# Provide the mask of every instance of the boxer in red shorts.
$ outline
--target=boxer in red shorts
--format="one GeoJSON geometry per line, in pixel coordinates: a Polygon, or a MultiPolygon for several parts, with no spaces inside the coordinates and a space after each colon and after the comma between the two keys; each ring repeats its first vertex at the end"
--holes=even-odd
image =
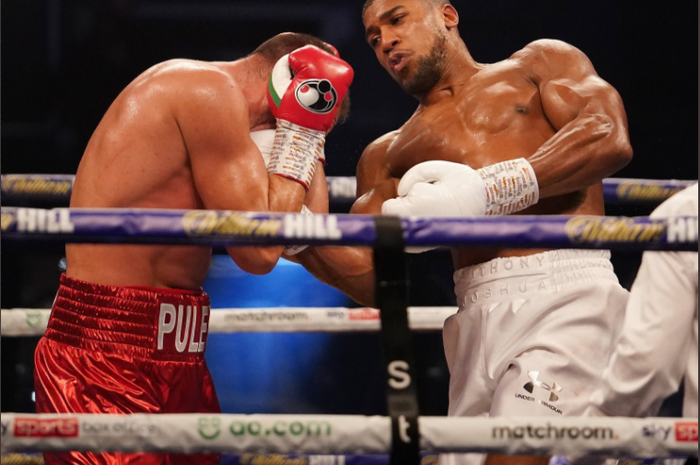
{"type": "MultiPolygon", "coordinates": [[[[135,79],[113,102],[91,138],[79,166],[70,205],[75,208],[119,208],[206,209],[269,212],[300,212],[303,206],[314,212],[327,212],[328,202],[323,166],[325,135],[348,110],[346,95],[354,73],[331,46],[311,36],[286,33],[270,39],[245,58],[232,62],[169,61],[156,65],[135,79]],[[306,89],[309,81],[323,84],[323,112],[318,112],[309,98],[296,99],[297,88],[306,89]],[[265,161],[251,133],[275,128],[269,161],[265,161]]],[[[201,290],[213,252],[209,247],[132,245],[67,245],[67,266],[53,308],[48,327],[35,352],[35,383],[38,413],[216,413],[220,411],[213,383],[204,360],[210,309],[209,297],[201,290]]],[[[218,464],[219,455],[135,454],[73,452],[43,455],[47,464],[137,464],[218,464]]],[[[229,247],[228,253],[243,270],[258,274],[270,272],[284,250],[280,247],[229,247]]]]}
{"type": "MultiPolygon", "coordinates": [[[[49,325],[35,356],[38,413],[68,412],[73,413],[220,413],[219,405],[213,383],[204,359],[210,307],[208,295],[201,291],[109,286],[81,281],[63,275],[49,325]]],[[[153,454],[105,454],[86,453],[56,454],[47,459],[47,463],[93,464],[106,463],[170,464],[181,463],[218,463],[218,457],[153,454]]]]}

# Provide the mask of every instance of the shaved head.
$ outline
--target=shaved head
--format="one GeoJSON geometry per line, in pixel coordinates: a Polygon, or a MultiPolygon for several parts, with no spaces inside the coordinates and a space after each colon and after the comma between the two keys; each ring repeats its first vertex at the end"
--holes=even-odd
{"type": "MultiPolygon", "coordinates": [[[[450,0],[418,0],[422,3],[431,6],[436,7],[440,7],[446,5],[451,5],[450,0]]],[[[362,13],[363,17],[368,8],[373,4],[375,0],[366,0],[363,7],[362,13]]]]}

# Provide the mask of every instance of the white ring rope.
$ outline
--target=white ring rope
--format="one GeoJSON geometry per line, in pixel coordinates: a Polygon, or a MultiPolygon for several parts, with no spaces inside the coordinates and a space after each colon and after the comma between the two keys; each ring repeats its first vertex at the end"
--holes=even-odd
{"type": "MultiPolygon", "coordinates": [[[[242,332],[259,333],[335,332],[376,332],[380,330],[380,311],[372,308],[294,308],[276,307],[270,308],[215,309],[210,313],[209,333],[238,333],[242,332]]],[[[5,337],[38,336],[43,334],[46,329],[50,314],[50,309],[19,309],[2,310],[2,318],[1,335],[5,337]]],[[[409,311],[409,324],[412,329],[418,331],[433,331],[442,330],[445,319],[457,312],[458,307],[411,307],[409,311]]]]}
{"type": "MultiPolygon", "coordinates": [[[[390,418],[384,417],[305,415],[211,415],[189,414],[79,415],[38,415],[9,413],[2,415],[2,453],[33,450],[58,451],[146,452],[259,454],[384,454],[390,452],[391,440],[390,418]]],[[[513,417],[469,418],[421,417],[421,449],[427,453],[464,452],[483,452],[515,455],[528,454],[560,454],[570,456],[593,455],[647,457],[663,457],[677,455],[697,455],[697,419],[648,418],[644,419],[560,417],[519,418],[513,417]]]]}

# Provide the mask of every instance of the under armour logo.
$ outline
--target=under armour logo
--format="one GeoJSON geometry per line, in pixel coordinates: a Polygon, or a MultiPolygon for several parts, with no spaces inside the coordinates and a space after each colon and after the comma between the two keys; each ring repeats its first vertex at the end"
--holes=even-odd
{"type": "Polygon", "coordinates": [[[550,392],[549,402],[555,402],[559,400],[559,396],[556,394],[562,391],[562,387],[555,382],[550,386],[549,384],[539,381],[538,379],[540,372],[538,371],[531,371],[527,373],[531,381],[525,384],[523,388],[530,393],[533,393],[535,385],[550,392]]]}

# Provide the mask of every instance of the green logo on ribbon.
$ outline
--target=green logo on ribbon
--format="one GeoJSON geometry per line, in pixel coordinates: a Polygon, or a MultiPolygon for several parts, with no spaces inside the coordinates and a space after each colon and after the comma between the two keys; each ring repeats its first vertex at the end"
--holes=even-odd
{"type": "Polygon", "coordinates": [[[198,432],[203,439],[210,440],[214,440],[219,436],[221,432],[221,428],[220,419],[216,417],[200,417],[198,421],[198,432]]]}
{"type": "Polygon", "coordinates": [[[26,315],[26,322],[28,326],[34,328],[39,326],[42,320],[42,314],[39,312],[28,312],[26,315]]]}

